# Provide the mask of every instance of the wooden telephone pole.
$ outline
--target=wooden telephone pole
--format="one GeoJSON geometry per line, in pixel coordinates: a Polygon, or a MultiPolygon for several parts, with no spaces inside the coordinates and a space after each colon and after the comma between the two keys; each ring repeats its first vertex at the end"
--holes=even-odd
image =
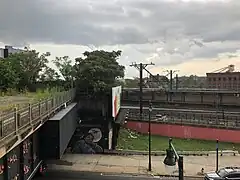
{"type": "Polygon", "coordinates": [[[149,65],[155,65],[152,63],[145,63],[147,64],[142,63],[136,64],[138,63],[133,63],[129,66],[134,67],[139,70],[140,81],[139,86],[140,90],[139,94],[139,98],[140,114],[140,120],[142,120],[143,108],[143,101],[142,103],[143,97],[143,70],[149,65]]]}

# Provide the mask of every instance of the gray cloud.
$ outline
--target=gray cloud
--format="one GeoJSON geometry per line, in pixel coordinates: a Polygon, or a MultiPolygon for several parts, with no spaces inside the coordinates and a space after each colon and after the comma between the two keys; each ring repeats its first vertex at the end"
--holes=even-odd
{"type": "Polygon", "coordinates": [[[154,59],[161,65],[179,63],[189,59],[218,57],[219,53],[234,53],[238,48],[240,26],[240,4],[239,0],[232,0],[226,3],[222,3],[217,1],[206,3],[192,2],[184,3],[179,0],[172,2],[161,0],[97,0],[99,1],[91,0],[86,1],[80,0],[71,1],[69,0],[62,0],[60,4],[58,0],[33,0],[35,1],[23,0],[19,1],[13,0],[1,0],[0,5],[0,41],[12,44],[19,44],[23,42],[34,43],[42,43],[71,44],[87,45],[92,44],[96,46],[123,44],[124,45],[132,45],[127,56],[131,56],[131,51],[135,48],[138,52],[135,53],[134,57],[143,57],[140,59],[147,59],[155,53],[159,55],[154,59]],[[193,39],[200,39],[192,46],[193,39]],[[161,52],[156,52],[158,48],[163,48],[161,52]]]}

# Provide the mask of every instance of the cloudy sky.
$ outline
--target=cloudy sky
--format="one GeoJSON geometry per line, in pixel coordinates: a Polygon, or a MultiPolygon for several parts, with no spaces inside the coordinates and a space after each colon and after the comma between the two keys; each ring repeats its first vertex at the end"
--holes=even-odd
{"type": "Polygon", "coordinates": [[[156,64],[148,69],[154,74],[164,74],[164,70],[170,69],[179,70],[179,75],[188,75],[192,74],[203,75],[207,72],[210,72],[230,64],[235,64],[237,69],[240,67],[240,0],[60,0],[0,0],[0,47],[6,44],[20,47],[28,45],[32,48],[36,49],[41,52],[51,51],[52,57],[68,55],[73,59],[79,56],[86,50],[104,49],[109,50],[122,50],[123,52],[120,63],[126,66],[126,77],[138,76],[137,70],[128,66],[133,62],[152,62],[156,64]]]}

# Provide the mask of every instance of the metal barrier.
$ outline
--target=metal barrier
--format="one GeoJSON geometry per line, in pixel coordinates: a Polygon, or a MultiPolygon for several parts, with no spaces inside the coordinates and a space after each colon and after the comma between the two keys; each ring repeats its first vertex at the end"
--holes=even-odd
{"type": "MultiPolygon", "coordinates": [[[[213,113],[195,112],[194,111],[188,112],[178,112],[177,109],[174,113],[174,111],[153,111],[152,114],[152,122],[161,123],[176,124],[185,125],[189,125],[202,126],[219,128],[232,129],[240,129],[240,115],[238,114],[233,114],[229,113],[223,114],[220,112],[213,113]]],[[[139,110],[132,110],[130,109],[128,113],[128,117],[126,117],[130,120],[140,121],[140,115],[138,111],[139,110]]],[[[144,110],[142,117],[142,121],[148,121],[148,112],[144,110]]]]}
{"type": "Polygon", "coordinates": [[[65,103],[69,103],[70,102],[74,99],[75,95],[75,89],[71,89],[72,90],[57,93],[52,97],[45,99],[33,104],[28,104],[28,106],[23,107],[19,108],[15,108],[5,113],[1,114],[0,119],[0,143],[4,142],[8,138],[24,132],[24,130],[28,129],[32,126],[44,121],[48,117],[55,114],[60,108],[64,106],[65,103]]]}

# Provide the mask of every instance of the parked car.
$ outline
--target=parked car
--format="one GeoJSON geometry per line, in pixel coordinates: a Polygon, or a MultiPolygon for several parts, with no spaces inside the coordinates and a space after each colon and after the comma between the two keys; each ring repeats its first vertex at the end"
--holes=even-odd
{"type": "Polygon", "coordinates": [[[211,172],[207,173],[205,177],[204,176],[204,180],[240,180],[240,167],[225,167],[220,169],[216,172],[211,172]]]}

